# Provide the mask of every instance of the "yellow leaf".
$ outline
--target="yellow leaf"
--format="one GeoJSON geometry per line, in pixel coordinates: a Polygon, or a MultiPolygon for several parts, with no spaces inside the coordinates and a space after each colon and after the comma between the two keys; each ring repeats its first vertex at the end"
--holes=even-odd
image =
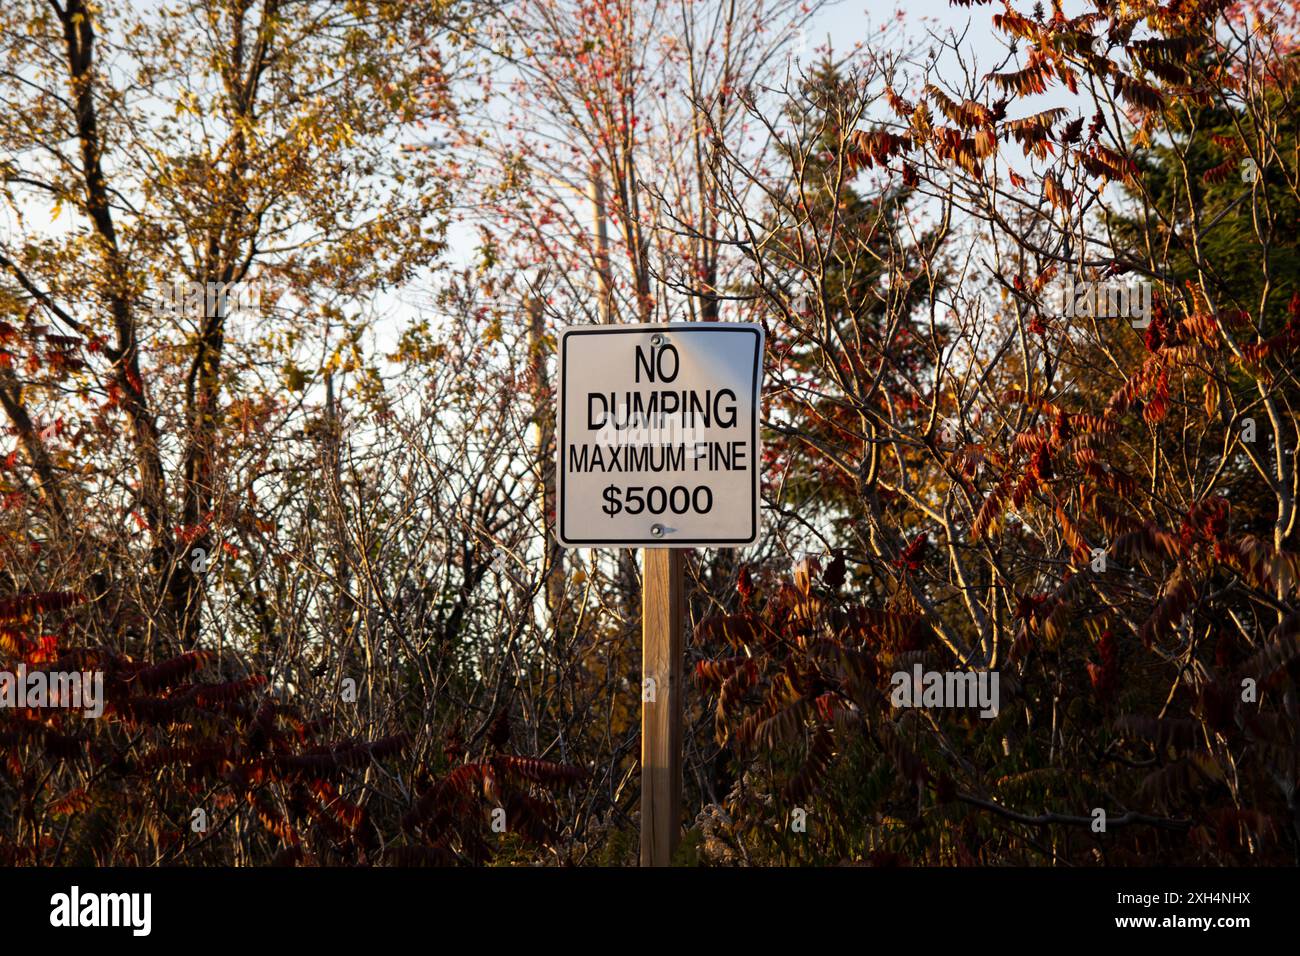
{"type": "Polygon", "coordinates": [[[1207,415],[1212,419],[1217,417],[1219,402],[1219,388],[1217,383],[1213,378],[1206,381],[1204,388],[1204,407],[1207,415]]]}

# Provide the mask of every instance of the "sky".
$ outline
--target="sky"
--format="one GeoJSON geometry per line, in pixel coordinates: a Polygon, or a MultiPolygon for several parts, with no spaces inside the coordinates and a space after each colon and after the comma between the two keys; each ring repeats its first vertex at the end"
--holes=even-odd
{"type": "MultiPolygon", "coordinates": [[[[804,64],[819,56],[819,49],[828,45],[836,53],[848,53],[859,41],[869,48],[878,42],[885,27],[892,42],[897,42],[896,21],[903,18],[907,36],[924,50],[926,34],[945,35],[950,31],[959,37],[963,55],[975,61],[982,76],[1006,55],[1003,40],[990,27],[994,6],[963,7],[950,5],[949,0],[910,0],[901,6],[893,1],[841,0],[824,6],[815,17],[796,56],[804,64]]],[[[374,345],[380,354],[390,352],[402,330],[415,316],[430,314],[430,293],[440,280],[435,269],[422,281],[377,296],[371,306],[376,319],[374,345]]],[[[457,268],[470,267],[476,260],[479,236],[471,222],[453,223],[449,236],[450,246],[444,264],[457,268]]],[[[940,57],[938,74],[953,78],[960,75],[955,65],[940,57]]],[[[704,0],[713,4],[722,0],[704,0]]]]}
{"type": "Polygon", "coordinates": [[[822,41],[829,34],[836,49],[846,48],[859,39],[868,40],[882,23],[894,20],[900,10],[908,22],[913,25],[915,34],[921,36],[927,29],[942,34],[951,29],[959,35],[967,29],[963,45],[971,50],[982,64],[989,63],[1002,52],[1001,44],[995,37],[990,24],[993,8],[989,6],[968,8],[950,5],[949,0],[911,0],[904,4],[864,2],[860,0],[842,0],[818,13],[816,28],[822,41]]]}
{"type": "MultiPolygon", "coordinates": [[[[819,11],[808,29],[803,51],[796,56],[800,62],[815,57],[819,48],[829,45],[834,53],[848,53],[858,41],[870,46],[885,26],[894,24],[901,14],[908,25],[907,34],[920,42],[929,34],[942,36],[951,31],[961,38],[961,49],[979,64],[981,75],[1006,55],[1004,43],[991,28],[992,6],[968,8],[950,5],[949,0],[911,0],[902,6],[893,2],[870,2],[866,0],[840,0],[828,4],[819,11]]],[[[470,224],[453,224],[450,236],[449,261],[460,268],[474,262],[479,238],[470,224]]],[[[940,56],[940,71],[954,67],[940,56]]]]}

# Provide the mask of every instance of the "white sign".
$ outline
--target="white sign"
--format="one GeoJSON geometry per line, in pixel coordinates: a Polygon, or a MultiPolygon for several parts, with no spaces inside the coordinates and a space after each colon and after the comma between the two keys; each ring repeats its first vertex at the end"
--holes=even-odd
{"type": "Polygon", "coordinates": [[[739,547],[757,542],[759,530],[759,404],[764,338],[763,328],[748,323],[690,323],[568,327],[559,339],[560,381],[557,414],[557,538],[565,547],[739,547]]]}

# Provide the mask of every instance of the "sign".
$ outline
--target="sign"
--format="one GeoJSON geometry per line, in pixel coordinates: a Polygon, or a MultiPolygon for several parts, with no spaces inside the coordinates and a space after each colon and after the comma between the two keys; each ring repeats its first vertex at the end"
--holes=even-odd
{"type": "Polygon", "coordinates": [[[567,327],[560,332],[557,460],[557,538],[564,547],[738,547],[755,543],[759,532],[759,404],[764,336],[762,328],[751,323],[689,323],[567,327]]]}

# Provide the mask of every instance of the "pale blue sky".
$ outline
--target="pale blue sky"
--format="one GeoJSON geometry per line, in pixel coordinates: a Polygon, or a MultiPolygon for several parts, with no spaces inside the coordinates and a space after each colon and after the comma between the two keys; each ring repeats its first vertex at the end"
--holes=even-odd
{"type": "MultiPolygon", "coordinates": [[[[839,0],[822,9],[815,18],[806,38],[807,53],[799,57],[811,59],[815,50],[829,43],[836,53],[848,53],[858,41],[869,47],[880,39],[882,25],[895,25],[899,9],[904,11],[905,35],[924,50],[927,33],[944,34],[951,30],[962,38],[960,47],[969,67],[973,60],[979,75],[985,74],[1004,58],[1006,50],[1003,40],[992,29],[991,18],[997,8],[990,6],[964,7],[951,5],[948,0],[908,0],[903,4],[865,0],[839,0]]],[[[398,323],[381,322],[380,341],[387,346],[404,320],[427,294],[416,287],[400,291],[393,296],[383,296],[376,304],[378,312],[399,319],[398,323]]],[[[469,265],[474,261],[479,238],[471,224],[467,222],[452,225],[449,261],[458,266],[469,265]]],[[[938,66],[940,76],[960,76],[941,55],[938,66]]],[[[890,29],[887,34],[892,42],[898,42],[898,30],[890,29]]]]}

